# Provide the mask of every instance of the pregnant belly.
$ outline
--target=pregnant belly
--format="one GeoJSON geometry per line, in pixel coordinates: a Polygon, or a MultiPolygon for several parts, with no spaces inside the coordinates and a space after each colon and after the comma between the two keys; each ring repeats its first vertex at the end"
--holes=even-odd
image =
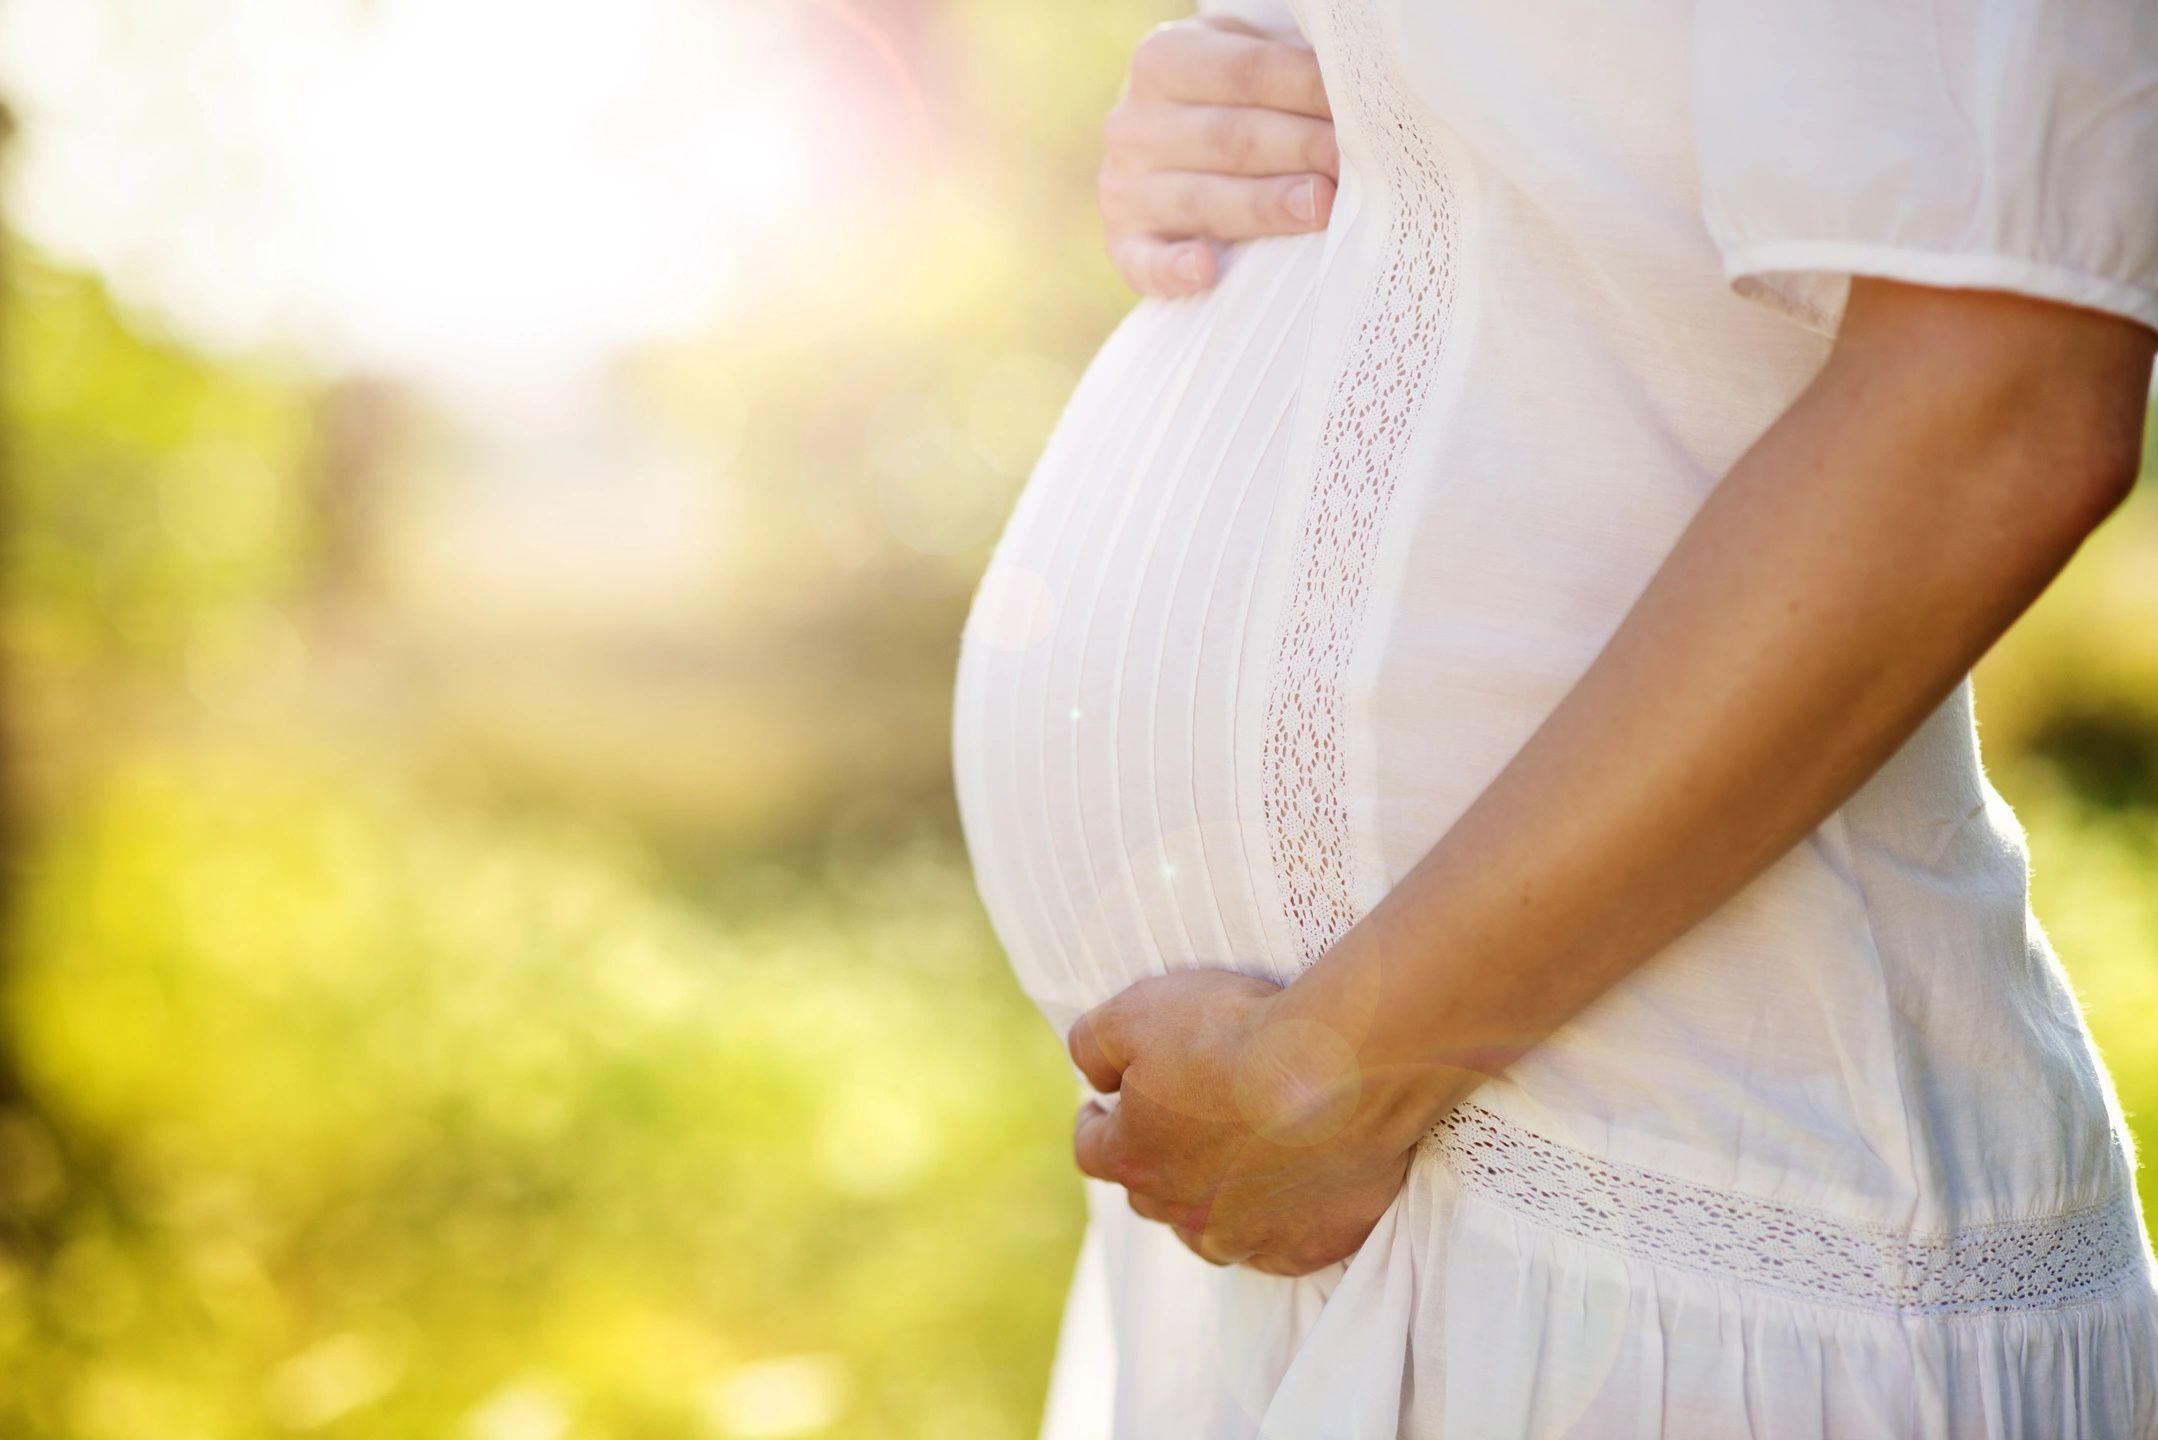
{"type": "Polygon", "coordinates": [[[1080,380],[996,545],[962,631],[954,698],[955,787],[965,839],[984,904],[1022,985],[1058,1028],[1139,977],[1207,964],[1286,978],[1295,967],[1281,940],[1253,767],[1258,751],[1251,686],[1264,683],[1273,637],[1254,632],[1254,594],[1280,524],[1278,506],[1324,235],[1254,241],[1232,251],[1218,286],[1200,298],[1140,301],[1105,343],[1080,380]]]}

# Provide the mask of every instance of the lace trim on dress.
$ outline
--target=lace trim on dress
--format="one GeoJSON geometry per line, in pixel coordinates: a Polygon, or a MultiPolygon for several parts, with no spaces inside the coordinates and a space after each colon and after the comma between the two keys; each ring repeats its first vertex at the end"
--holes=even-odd
{"type": "Polygon", "coordinates": [[[1353,1],[1331,7],[1341,91],[1362,110],[1393,209],[1374,281],[1364,300],[1317,444],[1314,484],[1305,504],[1282,628],[1271,671],[1261,760],[1265,823],[1285,913],[1299,935],[1304,967],[1318,960],[1359,917],[1350,881],[1342,683],[1369,595],[1373,565],[1405,450],[1431,380],[1449,313],[1456,231],[1449,178],[1424,126],[1417,120],[1372,35],[1367,5],[1353,1]]]}
{"type": "Polygon", "coordinates": [[[1467,1190],[1563,1233],[1653,1261],[1805,1299],[1888,1312],[1927,1314],[2055,1308],[2108,1294],[2142,1274],[2144,1253],[2132,1192],[2061,1214],[1930,1233],[1859,1224],[1800,1207],[1776,1204],[1603,1159],[1527,1131],[1474,1104],[1463,1104],[1427,1132],[1424,1143],[1467,1190]]]}

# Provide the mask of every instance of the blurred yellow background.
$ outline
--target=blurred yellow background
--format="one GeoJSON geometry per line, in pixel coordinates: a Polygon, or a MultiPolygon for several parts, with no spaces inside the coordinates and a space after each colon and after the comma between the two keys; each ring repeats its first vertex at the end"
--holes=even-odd
{"type": "MultiPolygon", "coordinates": [[[[1103,256],[1091,196],[1100,124],[1137,36],[1178,8],[1129,0],[1043,11],[982,1],[0,0],[0,93],[15,116],[4,189],[5,700],[12,835],[0,1085],[0,1435],[35,1440],[223,1440],[227,1437],[1021,1437],[1031,1435],[1081,1217],[1062,1051],[1005,973],[964,864],[949,787],[948,695],[967,595],[1076,374],[1129,301],[1103,256]]],[[[2158,479],[2147,482],[1978,672],[1988,768],[2031,832],[2037,910],[2074,977],[2147,1149],[2158,1141],[2158,479]]]]}

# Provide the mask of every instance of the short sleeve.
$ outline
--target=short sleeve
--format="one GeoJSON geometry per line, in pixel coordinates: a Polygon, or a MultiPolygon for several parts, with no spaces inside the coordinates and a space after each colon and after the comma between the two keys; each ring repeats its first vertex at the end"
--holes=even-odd
{"type": "Polygon", "coordinates": [[[1691,96],[1703,215],[1732,288],[1826,334],[1836,331],[1853,274],[1926,284],[2005,290],[2116,313],[2158,330],[2158,0],[1695,0],[1691,96]]]}

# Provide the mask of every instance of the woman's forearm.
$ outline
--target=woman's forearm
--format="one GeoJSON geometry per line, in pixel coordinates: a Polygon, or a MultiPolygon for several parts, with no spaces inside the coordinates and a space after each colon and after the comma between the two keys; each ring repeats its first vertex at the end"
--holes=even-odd
{"type": "Polygon", "coordinates": [[[1714,910],[1816,827],[1903,743],[2132,487],[2154,338],[2151,331],[2105,315],[2004,296],[1858,281],[1835,352],[1811,387],[1722,480],[1593,665],[1494,781],[1371,913],[1279,998],[1283,1018],[1316,1019],[1349,1040],[1362,1069],[1361,1123],[1402,1142],[1714,910]]]}

